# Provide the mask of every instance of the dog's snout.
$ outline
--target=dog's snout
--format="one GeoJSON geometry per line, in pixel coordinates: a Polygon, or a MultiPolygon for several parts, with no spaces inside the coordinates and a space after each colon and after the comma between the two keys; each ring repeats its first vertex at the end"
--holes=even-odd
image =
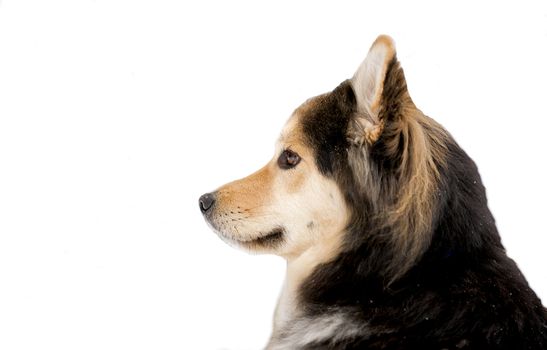
{"type": "Polygon", "coordinates": [[[202,213],[206,213],[213,205],[215,201],[215,194],[213,193],[207,193],[203,195],[202,195],[199,200],[199,206],[202,213]]]}

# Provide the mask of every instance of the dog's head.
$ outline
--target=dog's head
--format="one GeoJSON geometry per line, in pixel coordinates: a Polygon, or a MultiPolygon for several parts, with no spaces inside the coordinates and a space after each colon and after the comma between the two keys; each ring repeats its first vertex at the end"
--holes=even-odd
{"type": "Polygon", "coordinates": [[[343,196],[335,181],[321,173],[316,162],[316,154],[306,137],[302,120],[316,102],[312,100],[297,109],[285,126],[277,142],[274,158],[261,169],[247,177],[224,185],[214,192],[200,197],[200,207],[207,221],[223,240],[255,252],[269,252],[288,257],[295,256],[313,245],[315,241],[328,239],[330,235],[337,234],[343,230],[347,223],[348,211],[343,196]]]}
{"type": "MultiPolygon", "coordinates": [[[[200,197],[200,207],[207,221],[224,240],[252,251],[273,253],[291,259],[311,249],[318,249],[325,260],[362,239],[379,239],[392,246],[401,258],[418,256],[428,242],[435,209],[434,193],[445,151],[444,142],[446,135],[440,126],[422,114],[414,105],[408,93],[403,72],[397,59],[393,39],[381,35],[373,44],[367,56],[354,75],[331,92],[312,98],[297,108],[283,129],[277,144],[274,158],[260,170],[250,176],[222,186],[216,191],[200,197]],[[343,238],[353,234],[351,244],[343,238]]],[[[401,270],[406,261],[397,261],[397,254],[393,253],[393,262],[401,270]]]]}

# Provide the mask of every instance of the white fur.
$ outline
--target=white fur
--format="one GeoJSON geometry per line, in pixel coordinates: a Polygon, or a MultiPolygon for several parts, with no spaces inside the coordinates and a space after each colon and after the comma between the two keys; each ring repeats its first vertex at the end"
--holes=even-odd
{"type": "Polygon", "coordinates": [[[280,350],[299,349],[311,344],[327,340],[331,343],[336,343],[345,339],[350,339],[355,336],[366,337],[370,332],[367,325],[359,322],[353,322],[350,312],[339,311],[312,318],[306,317],[301,317],[295,320],[289,325],[273,336],[266,349],[269,350],[280,350]]]}

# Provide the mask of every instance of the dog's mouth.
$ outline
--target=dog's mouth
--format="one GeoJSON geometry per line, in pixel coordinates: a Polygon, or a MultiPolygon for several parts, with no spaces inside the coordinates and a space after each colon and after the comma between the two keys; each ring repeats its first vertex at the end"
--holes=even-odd
{"type": "Polygon", "coordinates": [[[257,238],[251,240],[248,242],[262,245],[272,245],[280,243],[280,241],[282,241],[284,233],[284,229],[282,228],[277,228],[264,235],[261,235],[257,238]]]}
{"type": "Polygon", "coordinates": [[[224,235],[220,236],[232,242],[240,245],[249,247],[264,246],[268,246],[270,247],[279,245],[283,240],[285,232],[284,228],[278,227],[264,234],[260,234],[258,237],[246,239],[237,238],[232,236],[228,237],[224,235]]]}

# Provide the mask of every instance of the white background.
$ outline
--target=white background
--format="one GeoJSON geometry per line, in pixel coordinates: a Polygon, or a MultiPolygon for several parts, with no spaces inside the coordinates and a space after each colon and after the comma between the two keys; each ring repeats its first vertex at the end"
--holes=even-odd
{"type": "Polygon", "coordinates": [[[378,33],[394,36],[413,99],[422,110],[442,123],[478,164],[505,245],[539,295],[547,301],[546,213],[547,39],[547,2],[539,1],[418,2],[414,1],[335,2],[181,1],[47,1],[3,0],[0,4],[0,349],[261,349],[269,336],[272,313],[284,274],[284,261],[272,256],[251,256],[226,246],[206,226],[197,207],[198,196],[226,182],[246,175],[270,160],[277,135],[291,111],[308,97],[331,90],[354,72],[378,33]]]}

